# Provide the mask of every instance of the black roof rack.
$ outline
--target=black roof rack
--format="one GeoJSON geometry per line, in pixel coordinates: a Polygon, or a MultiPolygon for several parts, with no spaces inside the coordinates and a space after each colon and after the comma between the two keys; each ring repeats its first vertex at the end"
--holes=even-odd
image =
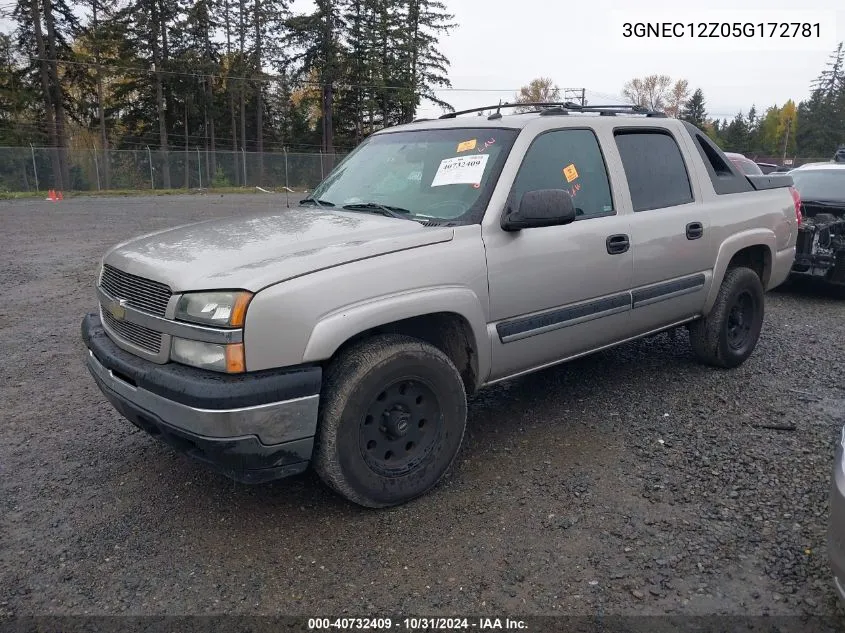
{"type": "Polygon", "coordinates": [[[649,110],[642,106],[629,104],[613,105],[582,105],[572,102],[530,102],[526,103],[514,103],[498,104],[442,114],[438,119],[450,119],[465,114],[476,113],[494,109],[497,111],[489,118],[501,118],[499,110],[503,108],[532,107],[543,108],[538,114],[547,116],[552,115],[568,114],[570,110],[576,112],[590,112],[608,116],[619,114],[643,114],[647,116],[661,118],[666,116],[663,112],[649,110]]]}

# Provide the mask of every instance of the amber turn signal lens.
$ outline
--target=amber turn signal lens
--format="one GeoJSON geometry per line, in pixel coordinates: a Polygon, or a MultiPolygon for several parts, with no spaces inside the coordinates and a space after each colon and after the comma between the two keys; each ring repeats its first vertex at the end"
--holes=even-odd
{"type": "Polygon", "coordinates": [[[235,344],[230,344],[225,346],[226,371],[229,373],[241,373],[245,372],[245,365],[244,348],[243,343],[239,343],[235,344]]]}
{"type": "Polygon", "coordinates": [[[247,308],[253,296],[251,293],[243,292],[238,294],[234,303],[230,317],[229,325],[233,327],[243,327],[247,308]]]}

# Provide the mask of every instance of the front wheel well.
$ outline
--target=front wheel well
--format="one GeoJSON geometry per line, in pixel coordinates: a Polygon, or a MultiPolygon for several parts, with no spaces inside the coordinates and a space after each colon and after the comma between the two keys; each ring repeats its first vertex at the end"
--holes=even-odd
{"type": "Polygon", "coordinates": [[[754,271],[762,282],[764,288],[767,288],[771,273],[772,257],[770,249],[766,246],[760,244],[746,247],[738,251],[731,259],[727,268],[729,270],[733,268],[742,267],[748,268],[754,271]]]}
{"type": "Polygon", "coordinates": [[[474,393],[478,386],[478,353],[472,328],[467,320],[459,314],[450,312],[439,312],[404,319],[377,326],[359,333],[344,342],[332,357],[334,359],[350,346],[362,340],[376,335],[389,333],[406,335],[430,343],[447,355],[457,368],[462,378],[467,395],[474,393]]]}

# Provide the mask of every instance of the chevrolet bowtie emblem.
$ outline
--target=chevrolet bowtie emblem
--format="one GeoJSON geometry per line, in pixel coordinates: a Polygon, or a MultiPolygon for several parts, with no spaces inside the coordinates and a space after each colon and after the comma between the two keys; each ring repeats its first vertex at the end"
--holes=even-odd
{"type": "Polygon", "coordinates": [[[127,305],[127,301],[124,299],[119,299],[109,303],[107,307],[108,312],[117,320],[124,320],[126,312],[125,307],[127,305]]]}

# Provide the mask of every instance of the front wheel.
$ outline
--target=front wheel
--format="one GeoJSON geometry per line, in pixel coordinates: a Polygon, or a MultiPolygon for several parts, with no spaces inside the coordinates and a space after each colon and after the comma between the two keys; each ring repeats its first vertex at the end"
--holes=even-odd
{"type": "Polygon", "coordinates": [[[690,340],[693,351],[699,361],[709,365],[727,368],[739,366],[749,357],[755,348],[762,328],[764,317],[764,290],[760,279],[754,270],[743,267],[728,269],[709,315],[690,324],[689,328],[690,340]]]}
{"type": "Polygon", "coordinates": [[[356,344],[340,354],[327,368],[321,397],[320,416],[314,460],[315,469],[323,481],[347,499],[365,507],[386,507],[404,503],[428,491],[440,480],[458,453],[465,429],[467,406],[463,381],[456,367],[442,351],[420,340],[400,335],[381,335],[356,344]]]}

